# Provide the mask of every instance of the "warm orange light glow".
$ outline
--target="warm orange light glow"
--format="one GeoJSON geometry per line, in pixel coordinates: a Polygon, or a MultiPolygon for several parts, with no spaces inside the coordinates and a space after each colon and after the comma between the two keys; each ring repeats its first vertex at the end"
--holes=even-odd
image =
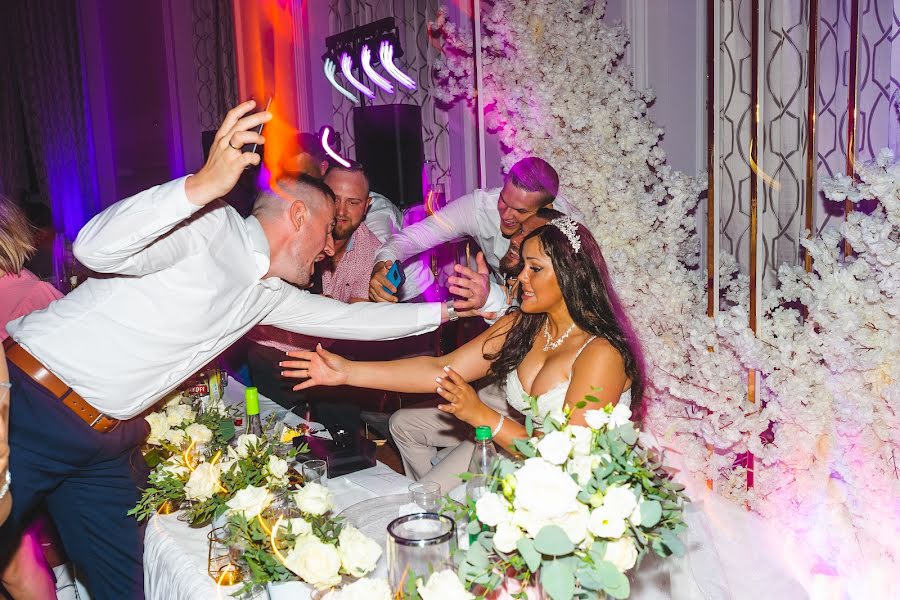
{"type": "Polygon", "coordinates": [[[285,559],[278,549],[276,542],[276,535],[279,528],[284,517],[279,516],[271,530],[270,538],[273,551],[278,559],[283,563],[281,564],[286,564],[285,559]]]}
{"type": "Polygon", "coordinates": [[[195,441],[192,440],[190,444],[187,448],[182,455],[185,464],[192,473],[195,469],[190,458],[191,453],[195,445],[195,441]]]}

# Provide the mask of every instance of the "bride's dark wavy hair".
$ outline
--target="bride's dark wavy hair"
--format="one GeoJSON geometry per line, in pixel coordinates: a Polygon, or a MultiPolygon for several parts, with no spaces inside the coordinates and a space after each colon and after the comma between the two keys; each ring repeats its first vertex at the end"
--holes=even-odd
{"type": "MultiPolygon", "coordinates": [[[[550,259],[567,308],[576,325],[584,331],[607,340],[623,357],[626,374],[631,380],[631,407],[635,419],[641,418],[644,387],[644,364],[638,338],[614,289],[599,245],[586,227],[578,223],[577,231],[581,241],[581,249],[575,252],[567,236],[554,225],[549,223],[534,230],[522,242],[522,248],[531,238],[538,238],[544,251],[550,259]]],[[[533,345],[547,318],[546,313],[530,314],[519,310],[514,313],[514,320],[501,349],[495,354],[485,354],[485,358],[492,361],[491,372],[504,385],[508,374],[516,369],[533,345]]],[[[519,271],[525,266],[521,260],[519,271]]]]}

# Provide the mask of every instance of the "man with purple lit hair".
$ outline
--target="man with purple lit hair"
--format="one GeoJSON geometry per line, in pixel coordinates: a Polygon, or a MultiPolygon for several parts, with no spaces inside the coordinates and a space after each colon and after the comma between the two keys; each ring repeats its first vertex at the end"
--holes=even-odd
{"type": "Polygon", "coordinates": [[[506,176],[502,188],[486,190],[479,189],[452,202],[438,212],[392,236],[378,252],[369,287],[369,299],[378,302],[398,300],[397,296],[386,291],[395,289],[385,277],[393,260],[404,261],[419,253],[444,243],[469,237],[473,238],[482,251],[476,256],[476,270],[469,265],[455,265],[456,276],[450,278],[450,292],[459,297],[452,305],[455,310],[480,310],[484,313],[503,313],[508,307],[501,269],[501,259],[508,252],[511,237],[519,231],[522,223],[543,207],[551,206],[581,222],[584,217],[577,208],[557,196],[559,188],[559,177],[554,168],[544,160],[536,157],[529,157],[516,162],[506,176]]]}

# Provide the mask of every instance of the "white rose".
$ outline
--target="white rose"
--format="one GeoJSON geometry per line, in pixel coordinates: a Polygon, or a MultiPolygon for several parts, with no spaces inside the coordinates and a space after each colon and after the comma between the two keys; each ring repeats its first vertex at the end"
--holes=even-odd
{"type": "Polygon", "coordinates": [[[630,569],[634,566],[638,556],[638,552],[633,540],[630,536],[607,543],[603,559],[610,562],[618,568],[623,573],[630,569]]]}
{"type": "Polygon", "coordinates": [[[516,542],[524,535],[521,529],[510,522],[501,522],[497,527],[493,539],[493,543],[495,547],[499,552],[510,553],[516,550],[516,542]]]}
{"type": "Polygon", "coordinates": [[[386,580],[382,579],[377,579],[361,578],[349,584],[338,590],[334,590],[325,595],[324,600],[393,600],[393,595],[386,580]]]}
{"type": "Polygon", "coordinates": [[[308,483],[294,494],[294,499],[300,510],[308,514],[315,515],[323,515],[334,508],[333,496],[330,490],[318,483],[308,483]]]}
{"type": "Polygon", "coordinates": [[[170,407],[175,406],[181,403],[183,397],[181,392],[172,392],[167,398],[164,409],[166,409],[170,407]]]}
{"type": "Polygon", "coordinates": [[[204,444],[210,442],[212,439],[212,432],[209,428],[202,424],[197,423],[193,423],[185,429],[185,432],[190,439],[199,444],[204,444]]]}
{"type": "Polygon", "coordinates": [[[601,429],[607,425],[611,416],[601,409],[593,409],[585,411],[584,416],[586,422],[591,429],[596,430],[601,429]]]}
{"type": "Polygon", "coordinates": [[[145,416],[145,419],[150,425],[151,430],[146,443],[153,445],[159,445],[164,438],[169,429],[168,419],[165,413],[161,412],[155,412],[145,416]]]}
{"type": "Polygon", "coordinates": [[[577,509],[559,518],[553,520],[553,523],[561,527],[572,543],[577,545],[582,542],[587,534],[590,511],[586,505],[579,504],[577,509]]]}
{"type": "Polygon", "coordinates": [[[256,446],[259,442],[259,438],[254,434],[241,434],[236,441],[235,448],[236,452],[239,457],[246,457],[249,451],[250,446],[256,446]]]}
{"type": "Polygon", "coordinates": [[[265,487],[260,487],[250,486],[240,490],[225,504],[234,512],[243,513],[244,517],[249,520],[255,517],[263,511],[271,503],[271,497],[268,491],[265,487]]]}
{"type": "Polygon", "coordinates": [[[165,434],[163,438],[166,441],[177,447],[179,447],[184,443],[185,439],[185,434],[184,430],[178,429],[173,428],[168,430],[165,434]]]}
{"type": "Polygon", "coordinates": [[[180,426],[184,421],[194,422],[195,414],[190,406],[183,404],[177,404],[166,408],[166,414],[168,422],[171,427],[175,427],[180,426]]]}
{"type": "Polygon", "coordinates": [[[604,495],[603,502],[604,507],[610,515],[616,518],[623,519],[628,518],[632,513],[637,505],[637,501],[634,492],[629,488],[614,485],[609,487],[604,495]]]}
{"type": "Polygon", "coordinates": [[[441,571],[433,573],[429,578],[427,584],[423,586],[421,578],[417,583],[417,591],[423,600],[474,600],[474,596],[466,590],[456,573],[450,569],[446,569],[441,571]]]}
{"type": "Polygon", "coordinates": [[[288,463],[283,459],[275,455],[270,455],[267,466],[268,473],[275,479],[279,480],[283,479],[287,472],[288,468],[288,463]]]}
{"type": "Polygon", "coordinates": [[[617,403],[613,409],[609,417],[610,428],[618,427],[630,422],[631,420],[632,413],[629,407],[621,403],[617,403]]]}
{"type": "Polygon", "coordinates": [[[573,446],[573,454],[576,456],[590,456],[593,432],[590,428],[576,425],[572,425],[566,428],[572,438],[573,446]]]}
{"type": "Polygon", "coordinates": [[[613,516],[607,510],[605,506],[601,506],[592,511],[588,522],[588,528],[592,534],[600,538],[616,539],[621,537],[624,533],[626,529],[626,524],[624,519],[613,516]]]}
{"type": "Polygon", "coordinates": [[[307,536],[312,534],[312,527],[309,522],[302,518],[290,518],[282,524],[281,528],[297,537],[307,536]]]}
{"type": "Polygon", "coordinates": [[[347,525],[342,530],[338,538],[339,544],[338,548],[344,570],[354,577],[361,577],[375,569],[378,560],[381,556],[382,550],[378,543],[351,526],[347,525]]]}
{"type": "Polygon", "coordinates": [[[585,486],[592,477],[593,469],[596,465],[596,457],[588,456],[584,456],[576,455],[566,465],[566,472],[575,476],[580,486],[585,486]]]}
{"type": "Polygon", "coordinates": [[[223,459],[225,460],[220,460],[218,464],[219,464],[221,473],[228,473],[239,463],[235,460],[231,459],[223,459]]]}
{"type": "Polygon", "coordinates": [[[192,500],[204,501],[214,496],[219,487],[220,471],[219,466],[211,463],[201,463],[195,468],[187,482],[184,489],[186,498],[192,500]]]}
{"type": "Polygon", "coordinates": [[[536,446],[542,458],[555,465],[561,465],[567,460],[572,449],[572,441],[567,433],[560,431],[545,434],[536,446]]]}
{"type": "Polygon", "coordinates": [[[576,497],[580,489],[571,476],[542,458],[536,457],[525,460],[524,464],[515,474],[517,483],[514,510],[524,509],[538,519],[550,519],[564,515],[577,509],[578,503],[576,497]]]}
{"type": "Polygon", "coordinates": [[[333,545],[324,543],[313,536],[308,536],[304,543],[296,545],[285,557],[284,562],[285,566],[306,582],[320,589],[336,585],[340,582],[340,576],[341,560],[337,549],[333,545]]]}
{"type": "Polygon", "coordinates": [[[510,505],[501,497],[495,493],[491,492],[484,495],[476,501],[476,514],[479,521],[490,527],[495,527],[501,523],[509,521],[511,518],[510,505]]]}

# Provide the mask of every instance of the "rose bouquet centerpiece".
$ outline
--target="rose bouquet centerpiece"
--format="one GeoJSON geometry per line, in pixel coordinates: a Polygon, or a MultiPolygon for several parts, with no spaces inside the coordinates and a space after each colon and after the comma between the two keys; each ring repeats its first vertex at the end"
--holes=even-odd
{"type": "MultiPolygon", "coordinates": [[[[523,461],[501,457],[495,462],[487,492],[475,501],[468,499],[470,547],[457,555],[460,579],[471,589],[486,595],[503,586],[507,591],[541,587],[552,600],[568,600],[576,596],[625,598],[631,593],[627,574],[649,550],[663,557],[684,552],[678,535],[683,529],[683,486],[673,482],[639,443],[631,412],[625,405],[609,406],[584,412],[588,427],[569,424],[565,415],[562,424],[549,418],[544,422],[544,435],[515,441],[523,461]]],[[[589,397],[578,406],[582,408],[596,399],[589,397]]],[[[530,419],[525,424],[530,437],[533,429],[530,419]]]]}
{"type": "Polygon", "coordinates": [[[176,455],[180,454],[188,447],[193,445],[191,451],[211,455],[226,448],[235,433],[234,423],[228,410],[221,401],[206,403],[202,410],[187,396],[181,392],[174,392],[163,405],[161,409],[146,415],[145,420],[150,424],[150,433],[145,443],[144,456],[148,466],[152,468],[176,455]]]}
{"type": "Polygon", "coordinates": [[[284,458],[276,454],[276,446],[265,437],[261,438],[252,434],[245,434],[238,437],[234,446],[228,446],[212,455],[192,453],[190,444],[183,452],[174,454],[154,467],[139,502],[129,513],[140,519],[147,519],[163,505],[182,506],[190,522],[195,525],[204,524],[224,514],[235,497],[245,498],[248,490],[259,490],[278,495],[286,494],[292,484],[289,475],[290,462],[298,453],[309,451],[306,446],[290,450],[284,458]]]}
{"type": "Polygon", "coordinates": [[[240,593],[250,594],[255,586],[271,583],[300,580],[322,590],[338,585],[348,578],[360,578],[374,570],[383,551],[378,543],[333,515],[334,506],[332,494],[327,488],[317,483],[310,483],[287,495],[287,504],[276,505],[276,495],[263,487],[249,487],[240,491],[227,503],[228,535],[231,544],[241,550],[241,564],[249,574],[240,593]]]}

